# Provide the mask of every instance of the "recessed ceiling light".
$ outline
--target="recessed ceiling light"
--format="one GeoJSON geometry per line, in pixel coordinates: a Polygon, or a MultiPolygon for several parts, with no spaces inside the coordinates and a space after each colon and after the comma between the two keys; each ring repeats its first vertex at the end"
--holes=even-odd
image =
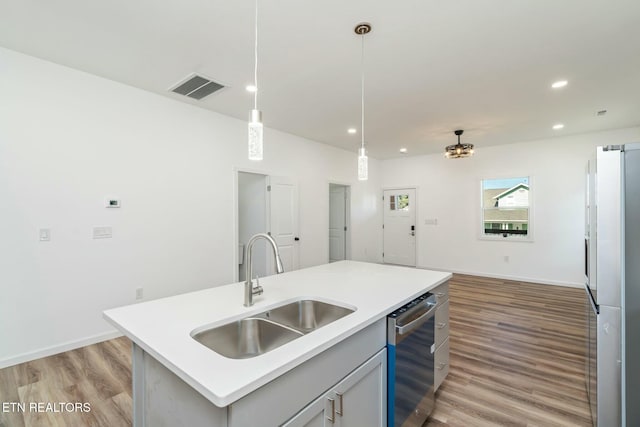
{"type": "Polygon", "coordinates": [[[257,91],[257,87],[254,85],[247,85],[246,88],[247,91],[253,93],[257,91]]]}
{"type": "Polygon", "coordinates": [[[557,81],[552,84],[551,87],[555,89],[563,88],[563,87],[567,86],[568,82],[567,80],[559,80],[561,81],[557,81]]]}
{"type": "Polygon", "coordinates": [[[553,124],[553,129],[556,130],[558,130],[564,128],[564,124],[559,123],[554,125],[553,124]]]}
{"type": "Polygon", "coordinates": [[[353,128],[350,128],[346,131],[350,134],[355,134],[357,133],[357,129],[353,128]]]}
{"type": "Polygon", "coordinates": [[[407,153],[407,148],[403,148],[405,147],[399,149],[400,153],[407,153]]]}

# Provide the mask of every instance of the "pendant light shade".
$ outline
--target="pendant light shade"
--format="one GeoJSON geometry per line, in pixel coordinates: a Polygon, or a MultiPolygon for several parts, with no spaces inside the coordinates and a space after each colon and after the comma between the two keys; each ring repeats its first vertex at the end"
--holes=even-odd
{"type": "Polygon", "coordinates": [[[458,140],[457,144],[448,145],[445,149],[445,157],[450,158],[460,158],[469,157],[473,155],[474,151],[474,144],[462,144],[460,141],[460,137],[464,131],[462,130],[457,130],[453,132],[457,136],[458,140]]]}
{"type": "Polygon", "coordinates": [[[263,132],[262,115],[261,111],[255,109],[250,112],[250,120],[248,124],[248,158],[251,160],[263,160],[263,132]]]}
{"type": "Polygon", "coordinates": [[[263,160],[263,133],[262,112],[257,109],[257,91],[258,85],[257,81],[258,65],[258,0],[255,1],[255,32],[254,55],[254,78],[253,87],[257,89],[254,92],[254,107],[250,113],[250,119],[248,125],[248,156],[249,160],[259,161],[263,160]]]}
{"type": "Polygon", "coordinates": [[[364,99],[364,36],[371,31],[371,25],[367,23],[360,23],[354,28],[355,33],[361,36],[362,45],[361,46],[361,146],[358,151],[358,180],[363,181],[368,180],[368,159],[365,147],[365,131],[364,120],[365,116],[364,99]]]}
{"type": "Polygon", "coordinates": [[[358,160],[358,180],[368,180],[368,158],[366,154],[366,149],[363,147],[359,149],[358,160]]]}

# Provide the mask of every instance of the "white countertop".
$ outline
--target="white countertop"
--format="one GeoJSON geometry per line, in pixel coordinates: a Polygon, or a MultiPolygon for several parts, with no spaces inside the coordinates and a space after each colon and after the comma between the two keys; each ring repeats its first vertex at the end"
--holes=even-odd
{"type": "Polygon", "coordinates": [[[237,283],[104,311],[105,319],[215,405],[225,407],[388,314],[405,303],[449,279],[452,273],[351,261],[342,261],[259,279],[265,293],[254,298],[254,306],[243,307],[244,283],[237,283]],[[355,312],[271,351],[253,358],[236,360],[224,357],[195,341],[190,334],[195,329],[201,330],[204,325],[217,326],[302,298],[312,298],[356,309],[355,312]]]}

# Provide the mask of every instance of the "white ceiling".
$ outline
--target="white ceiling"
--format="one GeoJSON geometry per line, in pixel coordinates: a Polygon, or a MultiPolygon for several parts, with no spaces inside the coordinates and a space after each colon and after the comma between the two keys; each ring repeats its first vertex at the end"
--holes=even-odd
{"type": "MultiPolygon", "coordinates": [[[[361,135],[347,135],[347,128],[360,126],[360,38],[352,30],[359,21],[371,22],[373,30],[365,39],[366,107],[366,138],[370,155],[379,158],[400,157],[399,147],[407,147],[410,155],[441,152],[444,146],[455,142],[454,129],[465,129],[462,141],[481,147],[569,134],[640,125],[640,0],[617,0],[259,0],[259,107],[263,112],[265,125],[307,138],[355,151],[361,135]],[[559,79],[570,80],[565,90],[551,90],[550,84],[559,79]],[[560,132],[550,129],[558,121],[566,125],[560,132]],[[597,117],[595,112],[606,108],[607,116],[597,117]]],[[[0,0],[0,45],[12,49],[245,120],[252,106],[252,95],[244,90],[253,77],[253,36],[254,0],[0,0]],[[167,92],[169,88],[193,71],[230,86],[199,102],[167,92]]]]}

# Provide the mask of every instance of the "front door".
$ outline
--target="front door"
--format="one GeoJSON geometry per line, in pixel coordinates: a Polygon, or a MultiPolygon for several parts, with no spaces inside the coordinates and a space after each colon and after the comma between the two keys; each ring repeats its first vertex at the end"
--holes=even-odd
{"type": "Polygon", "coordinates": [[[383,230],[383,259],[385,263],[412,266],[416,266],[416,210],[417,206],[416,199],[416,189],[404,189],[384,190],[384,194],[383,201],[384,205],[383,230]]]}

